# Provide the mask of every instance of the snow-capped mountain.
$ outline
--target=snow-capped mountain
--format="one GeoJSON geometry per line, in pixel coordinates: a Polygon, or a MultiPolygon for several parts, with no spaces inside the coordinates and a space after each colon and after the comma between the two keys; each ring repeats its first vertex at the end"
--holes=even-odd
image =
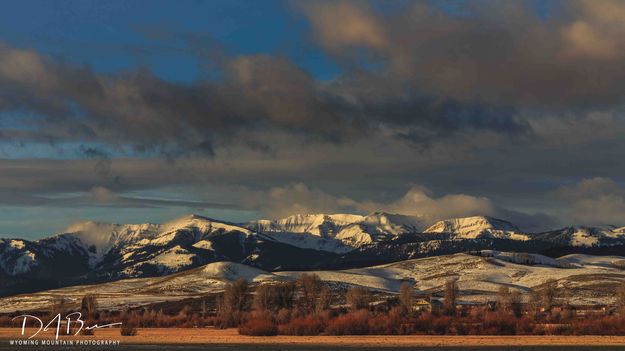
{"type": "Polygon", "coordinates": [[[92,268],[101,262],[107,253],[114,249],[127,246],[138,241],[155,237],[159,232],[161,226],[156,224],[116,224],[87,221],[72,224],[65,233],[38,241],[48,247],[52,247],[59,250],[67,250],[71,249],[85,253],[88,257],[88,264],[92,268]]]}
{"type": "Polygon", "coordinates": [[[4,273],[10,276],[16,275],[28,272],[39,264],[37,260],[38,256],[30,247],[30,243],[24,240],[10,239],[0,239],[0,251],[3,253],[0,257],[0,268],[3,268],[4,273]]]}
{"type": "Polygon", "coordinates": [[[239,225],[196,215],[187,216],[161,224],[115,224],[88,222],[74,224],[63,233],[35,241],[15,238],[0,239],[0,296],[65,286],[140,277],[160,276],[190,269],[210,263],[230,261],[269,271],[350,268],[432,256],[489,250],[548,255],[554,257],[572,253],[625,255],[625,228],[600,228],[572,227],[541,233],[523,233],[514,225],[506,221],[489,217],[473,217],[442,220],[424,230],[419,217],[374,213],[367,216],[340,214],[297,215],[278,220],[262,220],[239,225]]]}
{"type": "Polygon", "coordinates": [[[456,218],[442,220],[432,225],[423,232],[428,233],[445,233],[452,234],[455,238],[468,239],[482,238],[486,237],[503,239],[518,240],[527,240],[531,239],[528,235],[520,231],[516,226],[509,222],[502,220],[486,216],[472,216],[474,217],[456,218]]]}
{"type": "Polygon", "coordinates": [[[617,228],[601,228],[595,227],[573,226],[557,230],[540,233],[533,235],[534,239],[552,242],[562,246],[583,247],[598,247],[620,245],[625,242],[625,227],[617,228]]]}
{"type": "Polygon", "coordinates": [[[298,269],[309,267],[325,259],[328,253],[319,251],[300,249],[277,241],[267,236],[233,224],[204,217],[193,215],[162,224],[127,225],[86,222],[73,225],[65,233],[34,241],[19,239],[0,239],[0,277],[11,278],[0,281],[0,295],[22,290],[33,282],[33,290],[82,282],[114,280],[128,277],[157,276],[176,272],[213,262],[232,261],[273,269],[283,267],[298,269]]]}
{"type": "Polygon", "coordinates": [[[403,234],[418,232],[421,228],[421,221],[416,217],[378,212],[366,216],[347,214],[323,214],[295,215],[277,220],[260,220],[247,223],[246,227],[257,232],[266,234],[279,241],[298,247],[340,253],[348,252],[364,245],[389,239],[403,234]]]}

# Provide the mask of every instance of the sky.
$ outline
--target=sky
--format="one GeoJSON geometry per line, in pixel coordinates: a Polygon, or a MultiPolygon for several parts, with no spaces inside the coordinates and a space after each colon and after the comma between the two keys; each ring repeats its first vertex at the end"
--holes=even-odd
{"type": "Polygon", "coordinates": [[[452,217],[487,215],[509,220],[528,231],[541,231],[569,225],[625,226],[625,3],[620,1],[321,1],[26,1],[6,1],[0,14],[0,237],[38,238],[61,232],[74,222],[88,220],[122,223],[163,222],[191,212],[233,222],[282,217],[298,213],[366,213],[381,211],[422,216],[426,222],[452,217]]]}

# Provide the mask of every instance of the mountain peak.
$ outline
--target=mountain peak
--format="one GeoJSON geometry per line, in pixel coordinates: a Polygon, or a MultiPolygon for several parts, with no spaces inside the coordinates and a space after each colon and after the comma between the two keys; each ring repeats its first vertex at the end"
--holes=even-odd
{"type": "Polygon", "coordinates": [[[423,232],[428,233],[450,233],[462,238],[476,238],[481,236],[504,237],[509,238],[514,235],[518,239],[522,239],[518,236],[523,236],[527,241],[527,237],[520,231],[518,227],[507,221],[488,216],[470,216],[472,217],[454,218],[438,221],[423,232]]]}
{"type": "Polygon", "coordinates": [[[196,228],[203,232],[210,232],[214,230],[221,229],[228,231],[238,231],[247,234],[251,233],[248,229],[229,222],[219,220],[196,214],[189,214],[165,223],[161,224],[161,232],[167,232],[182,229],[196,228]]]}
{"type": "Polygon", "coordinates": [[[536,239],[560,243],[561,245],[579,247],[588,247],[608,245],[620,242],[625,236],[625,227],[621,228],[605,228],[585,226],[569,226],[561,229],[535,234],[536,239]]]}
{"type": "Polygon", "coordinates": [[[347,252],[364,245],[388,239],[402,234],[419,232],[421,228],[421,223],[418,217],[380,212],[375,212],[365,216],[354,214],[298,214],[276,220],[263,220],[253,221],[247,224],[247,228],[267,235],[285,243],[304,248],[341,253],[347,252]]]}

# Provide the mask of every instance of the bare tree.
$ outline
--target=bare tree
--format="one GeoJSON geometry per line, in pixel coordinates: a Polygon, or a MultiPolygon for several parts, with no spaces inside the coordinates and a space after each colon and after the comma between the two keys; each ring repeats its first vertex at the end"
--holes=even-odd
{"type": "Polygon", "coordinates": [[[557,289],[558,282],[554,279],[548,279],[543,285],[541,292],[542,305],[546,310],[550,310],[555,304],[558,292],[557,289]]]}
{"type": "Polygon", "coordinates": [[[445,286],[444,299],[444,307],[445,313],[451,315],[455,314],[456,310],[456,305],[458,293],[458,287],[456,279],[451,279],[446,282],[445,286]]]}
{"type": "Polygon", "coordinates": [[[625,311],[625,282],[621,282],[621,283],[617,289],[616,296],[616,301],[615,301],[617,306],[620,310],[621,312],[625,311]]]}
{"type": "Polygon", "coordinates": [[[65,298],[63,297],[56,297],[51,301],[50,306],[50,315],[55,315],[59,313],[64,314],[68,309],[68,305],[65,298]]]}
{"type": "Polygon", "coordinates": [[[515,290],[510,293],[509,300],[509,308],[515,316],[516,317],[518,318],[522,316],[523,304],[523,297],[521,293],[517,290],[515,290]]]}
{"type": "Polygon", "coordinates": [[[407,282],[403,282],[400,287],[399,296],[399,300],[402,307],[408,311],[412,310],[413,305],[415,296],[415,290],[413,284],[407,282]]]}
{"type": "Polygon", "coordinates": [[[351,310],[356,310],[368,308],[370,300],[370,295],[368,289],[361,287],[357,286],[351,288],[346,295],[346,301],[350,306],[351,310]]]}
{"type": "Polygon", "coordinates": [[[236,280],[238,281],[227,284],[223,294],[217,297],[217,319],[216,326],[223,328],[238,326],[242,319],[242,313],[240,312],[247,308],[247,295],[249,288],[247,282],[243,279],[236,280]]]}
{"type": "Polygon", "coordinates": [[[285,308],[289,309],[293,307],[294,297],[296,289],[296,283],[288,281],[290,282],[283,282],[275,285],[275,289],[277,309],[285,308]]]}
{"type": "Polygon", "coordinates": [[[284,282],[282,283],[262,285],[257,288],[254,296],[253,307],[258,310],[278,310],[282,308],[292,308],[295,289],[295,284],[292,282],[284,282]]]}
{"type": "Polygon", "coordinates": [[[536,317],[538,309],[540,308],[542,304],[541,297],[539,293],[533,289],[532,289],[529,294],[529,300],[528,305],[530,312],[534,318],[535,317],[536,317]]]}
{"type": "Polygon", "coordinates": [[[91,319],[95,318],[96,312],[97,314],[98,305],[97,301],[96,296],[88,294],[90,295],[86,295],[82,298],[81,305],[81,311],[85,318],[89,318],[91,319]]]}
{"type": "Polygon", "coordinates": [[[498,292],[497,309],[506,311],[510,309],[510,297],[511,293],[509,288],[505,285],[501,285],[498,290],[498,292]]]}
{"type": "Polygon", "coordinates": [[[257,310],[272,310],[275,306],[275,299],[276,301],[275,290],[271,285],[259,285],[256,290],[253,301],[253,308],[257,310]]]}
{"type": "Polygon", "coordinates": [[[201,302],[201,317],[204,318],[207,316],[207,310],[208,312],[206,301],[206,299],[202,299],[201,302]]]}
{"type": "Polygon", "coordinates": [[[314,274],[308,274],[304,273],[299,276],[297,283],[301,293],[301,307],[307,312],[313,312],[316,308],[316,300],[318,296],[321,286],[321,281],[318,275],[314,274]]]}
{"type": "Polygon", "coordinates": [[[246,298],[248,291],[249,287],[247,283],[242,277],[234,282],[227,284],[223,294],[223,299],[222,303],[225,310],[236,311],[241,311],[245,309],[247,301],[246,298]]]}
{"type": "Polygon", "coordinates": [[[319,298],[317,304],[317,311],[322,311],[330,309],[332,302],[333,297],[332,294],[332,290],[327,286],[323,285],[319,293],[319,298]]]}

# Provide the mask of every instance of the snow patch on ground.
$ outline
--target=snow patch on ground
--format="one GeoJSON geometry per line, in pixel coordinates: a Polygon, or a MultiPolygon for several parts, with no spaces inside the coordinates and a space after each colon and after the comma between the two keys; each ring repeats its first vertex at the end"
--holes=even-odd
{"type": "MultiPolygon", "coordinates": [[[[524,293],[542,284],[548,279],[556,279],[563,292],[571,295],[567,298],[573,304],[614,303],[614,288],[625,279],[625,272],[611,266],[611,262],[625,260],[625,256],[598,257],[586,255],[568,255],[555,260],[538,255],[533,258],[541,264],[525,264],[510,262],[516,257],[511,253],[492,251],[493,257],[484,257],[465,254],[457,254],[409,260],[365,268],[334,271],[313,271],[324,281],[348,288],[356,285],[391,293],[397,293],[402,282],[411,282],[419,292],[439,296],[443,294],[445,283],[450,279],[457,280],[460,290],[460,302],[470,302],[496,300],[499,287],[504,286],[524,293]]],[[[167,276],[155,278],[130,279],[90,286],[77,286],[43,292],[0,299],[0,312],[23,311],[46,308],[53,297],[64,296],[74,299],[77,304],[86,293],[95,294],[103,307],[125,308],[129,305],[143,305],[157,302],[178,300],[222,291],[227,282],[242,278],[251,283],[259,284],[296,279],[302,272],[288,271],[270,273],[253,267],[231,262],[218,262],[167,276]]]]}

